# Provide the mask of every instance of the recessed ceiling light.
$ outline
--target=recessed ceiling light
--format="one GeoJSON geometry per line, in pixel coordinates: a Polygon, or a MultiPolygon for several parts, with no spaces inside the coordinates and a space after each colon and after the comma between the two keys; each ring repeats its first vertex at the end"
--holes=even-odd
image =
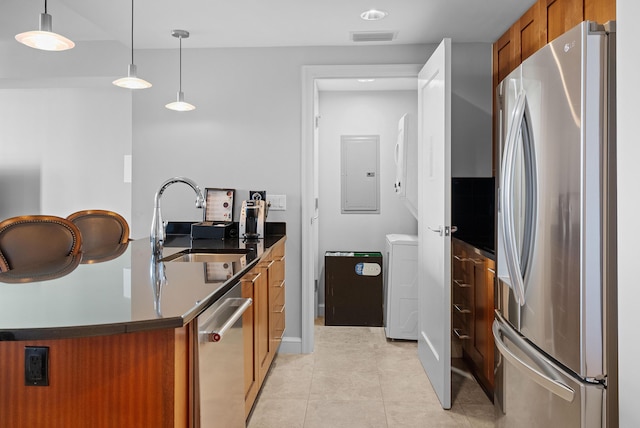
{"type": "Polygon", "coordinates": [[[368,83],[373,82],[376,80],[372,78],[364,78],[362,79],[357,79],[358,82],[363,83],[368,83]]]}
{"type": "Polygon", "coordinates": [[[382,19],[388,15],[388,13],[384,11],[373,9],[371,9],[361,13],[360,17],[364,20],[371,20],[373,21],[382,19]]]}

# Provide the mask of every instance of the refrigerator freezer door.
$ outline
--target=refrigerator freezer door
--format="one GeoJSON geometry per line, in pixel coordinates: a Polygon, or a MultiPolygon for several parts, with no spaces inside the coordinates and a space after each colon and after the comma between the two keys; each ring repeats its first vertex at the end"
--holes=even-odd
{"type": "Polygon", "coordinates": [[[496,412],[496,427],[519,427],[534,428],[563,427],[600,428],[603,424],[605,389],[600,385],[587,383],[579,381],[559,366],[555,364],[520,337],[516,331],[500,320],[499,315],[494,322],[494,336],[500,355],[496,383],[501,383],[494,400],[496,412]]]}
{"type": "Polygon", "coordinates": [[[526,127],[519,122],[507,126],[516,143],[502,147],[502,154],[501,193],[499,221],[511,224],[501,224],[498,250],[499,280],[512,288],[504,288],[516,297],[503,300],[517,302],[504,314],[515,327],[541,350],[583,378],[596,377],[605,372],[603,366],[601,272],[601,183],[602,117],[603,85],[602,81],[604,42],[603,35],[590,34],[587,22],[574,28],[530,57],[502,83],[509,88],[505,103],[510,110],[505,111],[506,120],[511,120],[520,105],[526,127]],[[513,280],[514,271],[521,274],[523,295],[514,294],[518,281],[513,280]],[[533,175],[536,185],[527,185],[533,175]],[[533,152],[527,161],[529,147],[533,152]]]}

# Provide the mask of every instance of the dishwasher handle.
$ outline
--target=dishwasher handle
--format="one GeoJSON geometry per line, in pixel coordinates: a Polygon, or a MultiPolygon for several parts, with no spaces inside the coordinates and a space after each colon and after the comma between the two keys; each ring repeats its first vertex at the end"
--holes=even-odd
{"type": "MultiPolygon", "coordinates": [[[[215,325],[210,331],[209,329],[211,322],[206,323],[202,328],[200,334],[204,336],[208,342],[218,342],[222,340],[224,335],[236,322],[243,314],[252,303],[252,298],[227,298],[218,310],[218,311],[222,310],[227,306],[237,306],[237,309],[220,325],[215,325]]],[[[213,316],[209,319],[213,320],[217,317],[213,316]]]]}

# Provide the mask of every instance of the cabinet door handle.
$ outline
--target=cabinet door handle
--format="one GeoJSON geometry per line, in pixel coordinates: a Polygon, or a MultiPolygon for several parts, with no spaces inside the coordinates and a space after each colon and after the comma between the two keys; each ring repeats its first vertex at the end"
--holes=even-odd
{"type": "Polygon", "coordinates": [[[456,310],[457,312],[465,314],[471,313],[471,310],[462,306],[459,304],[454,304],[453,306],[456,310]]]}
{"type": "Polygon", "coordinates": [[[241,278],[240,281],[243,282],[249,282],[254,283],[261,275],[261,273],[249,273],[241,278]],[[252,278],[248,278],[249,275],[253,275],[253,277],[252,278]]]}
{"type": "Polygon", "coordinates": [[[491,273],[495,275],[495,270],[491,268],[487,268],[487,270],[491,273]]]}
{"type": "Polygon", "coordinates": [[[274,261],[275,260],[272,260],[268,261],[262,262],[258,265],[260,268],[269,269],[273,265],[274,261]]]}
{"type": "Polygon", "coordinates": [[[468,284],[456,279],[453,280],[453,281],[458,287],[463,288],[469,288],[473,286],[470,284],[468,284]]]}
{"type": "Polygon", "coordinates": [[[466,340],[470,339],[470,336],[463,331],[463,330],[458,328],[454,328],[453,330],[455,335],[460,339],[462,340],[466,340]]]}

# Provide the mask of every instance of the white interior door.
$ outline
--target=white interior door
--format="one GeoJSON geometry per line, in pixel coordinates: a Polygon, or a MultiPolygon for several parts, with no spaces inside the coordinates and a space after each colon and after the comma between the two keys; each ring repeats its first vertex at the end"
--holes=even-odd
{"type": "Polygon", "coordinates": [[[419,262],[419,324],[418,351],[420,360],[444,409],[451,408],[451,349],[450,226],[450,193],[451,173],[450,156],[451,134],[451,39],[444,39],[420,72],[418,81],[419,123],[419,222],[419,262]]]}

